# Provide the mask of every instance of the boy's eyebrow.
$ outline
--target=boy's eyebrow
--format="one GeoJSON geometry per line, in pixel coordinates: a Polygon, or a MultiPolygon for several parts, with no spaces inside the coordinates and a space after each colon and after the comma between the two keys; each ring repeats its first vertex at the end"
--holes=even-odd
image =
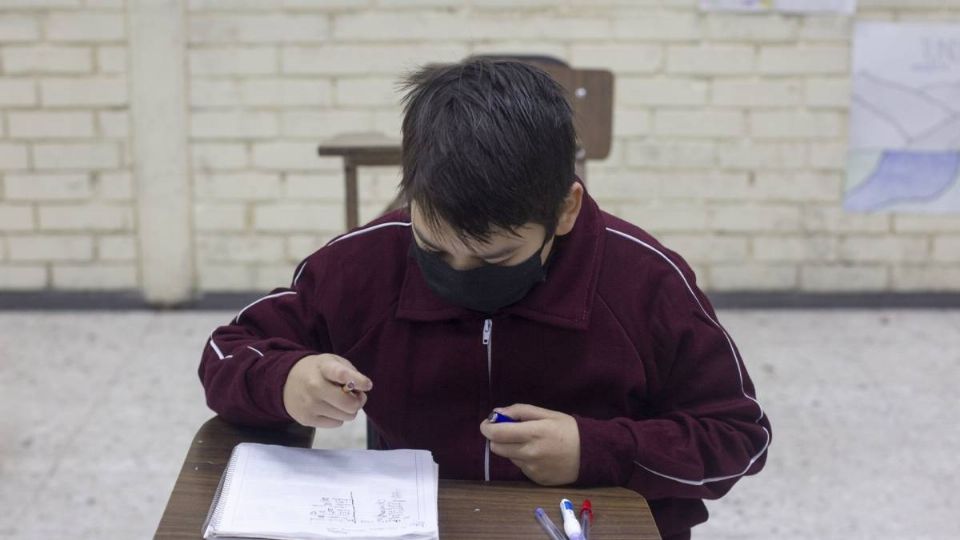
{"type": "MultiPolygon", "coordinates": [[[[497,259],[517,251],[518,247],[507,247],[496,252],[482,255],[481,258],[486,259],[497,259]]],[[[430,249],[441,252],[445,251],[443,248],[439,247],[425,239],[415,226],[411,225],[414,236],[430,249]]]]}

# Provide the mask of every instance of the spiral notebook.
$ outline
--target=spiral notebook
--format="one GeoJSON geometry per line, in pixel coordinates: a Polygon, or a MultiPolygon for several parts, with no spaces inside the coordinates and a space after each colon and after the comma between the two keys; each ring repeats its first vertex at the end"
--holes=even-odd
{"type": "Polygon", "coordinates": [[[242,442],[235,447],[222,478],[203,529],[203,537],[207,539],[259,538],[266,539],[325,539],[340,538],[356,540],[403,539],[407,540],[438,539],[437,499],[438,495],[438,468],[430,452],[422,450],[330,450],[295,448],[242,442]]]}

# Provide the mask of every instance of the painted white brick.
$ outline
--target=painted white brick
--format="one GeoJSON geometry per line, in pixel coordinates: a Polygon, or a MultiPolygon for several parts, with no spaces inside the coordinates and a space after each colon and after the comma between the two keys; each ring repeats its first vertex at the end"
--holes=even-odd
{"type": "Polygon", "coordinates": [[[275,173],[274,174],[251,172],[236,173],[202,174],[195,176],[195,193],[198,197],[211,200],[270,200],[278,198],[281,194],[280,175],[275,173]]]}
{"type": "Polygon", "coordinates": [[[677,170],[671,170],[662,172],[662,196],[668,199],[717,200],[736,201],[755,198],[755,189],[750,176],[746,173],[723,173],[712,171],[703,171],[689,172],[677,170]]]}
{"type": "Polygon", "coordinates": [[[398,107],[401,96],[396,86],[398,81],[394,78],[379,77],[377,78],[343,78],[339,79],[335,82],[336,104],[346,106],[381,106],[386,105],[398,107]]]}
{"type": "Polygon", "coordinates": [[[294,74],[355,75],[384,74],[399,74],[427,63],[455,62],[466,56],[468,50],[465,45],[446,44],[428,45],[332,45],[320,47],[284,47],[282,53],[282,68],[284,73],[294,74]]]}
{"type": "Polygon", "coordinates": [[[841,239],[839,251],[841,260],[855,262],[913,262],[926,260],[929,254],[928,238],[918,236],[914,237],[908,236],[897,237],[887,236],[848,236],[841,239]]]}
{"type": "Polygon", "coordinates": [[[81,0],[4,0],[4,8],[18,8],[40,10],[45,8],[60,7],[75,7],[81,5],[81,0]]]}
{"type": "Polygon", "coordinates": [[[59,289],[86,290],[125,290],[137,288],[137,267],[133,264],[64,265],[54,264],[53,269],[52,283],[54,288],[59,289]]]}
{"type": "MultiPolygon", "coordinates": [[[[334,18],[333,38],[338,41],[453,41],[478,34],[484,25],[470,24],[465,14],[435,11],[422,11],[408,12],[376,10],[339,15],[334,18]]],[[[508,21],[504,20],[504,24],[511,26],[523,23],[523,17],[518,17],[519,21],[508,21]]]]}
{"type": "Polygon", "coordinates": [[[707,102],[708,85],[704,80],[673,77],[668,79],[641,77],[618,77],[615,81],[615,98],[618,103],[630,105],[701,105],[707,102]]]}
{"type": "Polygon", "coordinates": [[[233,47],[229,48],[193,49],[188,52],[188,61],[190,73],[197,75],[254,75],[275,73],[278,67],[277,54],[275,47],[233,47]]]}
{"type": "Polygon", "coordinates": [[[841,74],[847,72],[849,68],[849,48],[844,46],[813,45],[807,46],[772,46],[761,46],[759,57],[758,66],[760,73],[779,75],[841,74]]]}
{"type": "Polygon", "coordinates": [[[277,117],[273,112],[253,111],[240,112],[236,111],[221,112],[199,111],[190,115],[191,135],[197,138],[207,139],[266,138],[276,136],[279,131],[277,117]]]}
{"type": "Polygon", "coordinates": [[[374,112],[374,122],[373,131],[385,134],[397,140],[400,140],[401,132],[402,115],[400,107],[393,109],[379,109],[374,112]]]}
{"type": "Polygon", "coordinates": [[[189,18],[189,40],[194,43],[305,43],[323,41],[329,36],[329,25],[327,17],[323,16],[300,14],[295,15],[281,14],[233,15],[218,14],[216,15],[195,15],[189,18]]]}
{"type": "Polygon", "coordinates": [[[838,170],[845,170],[847,161],[847,146],[845,141],[829,142],[824,142],[814,141],[809,144],[809,148],[810,158],[809,163],[811,167],[815,169],[838,170]]]}
{"type": "Polygon", "coordinates": [[[753,47],[742,45],[675,45],[668,48],[667,57],[667,72],[673,74],[721,75],[750,73],[754,70],[755,62],[755,52],[753,47]]]}
{"type": "Polygon", "coordinates": [[[246,228],[247,212],[246,204],[240,203],[213,203],[203,202],[195,204],[194,211],[194,225],[198,231],[208,232],[221,231],[230,232],[241,231],[246,228]]]}
{"type": "Polygon", "coordinates": [[[923,232],[937,233],[956,232],[960,232],[960,215],[919,215],[897,214],[893,216],[893,230],[898,233],[923,232]]]}
{"type": "Polygon", "coordinates": [[[128,112],[124,111],[101,111],[97,113],[97,118],[99,127],[99,131],[102,136],[108,138],[125,138],[129,136],[130,124],[130,117],[128,112]]]}
{"type": "Polygon", "coordinates": [[[198,268],[198,277],[200,289],[213,292],[222,291],[248,291],[254,289],[252,271],[248,266],[240,264],[200,264],[198,268]]]}
{"type": "Polygon", "coordinates": [[[881,265],[823,264],[825,265],[804,265],[801,270],[800,281],[801,290],[814,291],[843,291],[847,292],[868,291],[878,291],[886,289],[889,280],[888,269],[881,265]]]}
{"type": "Polygon", "coordinates": [[[701,206],[689,205],[674,205],[648,206],[637,204],[626,204],[621,206],[620,217],[657,234],[668,232],[697,232],[707,230],[707,209],[701,206]]]}
{"type": "Polygon", "coordinates": [[[296,265],[292,262],[287,262],[283,264],[257,264],[253,266],[254,280],[254,285],[257,290],[270,290],[279,286],[288,286],[296,269],[296,265]]]}
{"type": "Polygon", "coordinates": [[[83,200],[89,198],[92,193],[90,178],[88,174],[62,174],[8,174],[5,179],[5,188],[4,193],[7,200],[40,200],[83,200]]]}
{"type": "Polygon", "coordinates": [[[99,204],[85,204],[78,205],[39,206],[39,213],[40,229],[48,231],[127,231],[134,229],[134,220],[130,206],[111,206],[99,204]]]}
{"type": "Polygon", "coordinates": [[[711,230],[722,232],[768,232],[772,231],[793,232],[800,230],[800,208],[793,206],[774,205],[752,206],[733,205],[735,206],[719,206],[710,208],[708,222],[711,230]]]}
{"type": "Polygon", "coordinates": [[[86,78],[78,79],[68,78],[46,79],[41,81],[41,94],[43,104],[51,106],[105,106],[126,105],[128,98],[127,81],[122,77],[103,77],[99,78],[86,78]]]}
{"type": "Polygon", "coordinates": [[[887,233],[891,227],[891,216],[886,214],[856,214],[848,213],[838,206],[834,205],[819,206],[815,205],[806,205],[803,211],[803,228],[808,231],[836,233],[887,233]]]}
{"type": "Polygon", "coordinates": [[[895,266],[892,271],[893,289],[900,291],[960,291],[960,265],[943,265],[925,264],[923,265],[911,265],[895,266]]]}
{"type": "Polygon", "coordinates": [[[9,74],[38,73],[89,73],[93,70],[92,53],[89,47],[37,45],[35,46],[7,46],[2,49],[2,60],[5,72],[9,74]]]}
{"type": "Polygon", "coordinates": [[[754,258],[759,261],[794,262],[817,261],[832,261],[837,259],[837,239],[829,236],[756,236],[752,240],[754,258]]]}
{"type": "Polygon", "coordinates": [[[190,82],[189,88],[190,104],[196,107],[235,107],[241,104],[240,85],[238,81],[231,79],[213,79],[193,77],[190,82]]]}
{"type": "Polygon", "coordinates": [[[257,230],[283,232],[302,232],[337,231],[342,229],[344,221],[344,211],[341,204],[331,203],[312,203],[308,204],[294,203],[283,203],[281,204],[268,204],[258,205],[254,210],[254,223],[257,230]]]}
{"type": "Polygon", "coordinates": [[[8,117],[8,130],[11,136],[16,137],[35,138],[39,139],[46,138],[58,139],[63,138],[91,137],[94,133],[94,127],[93,114],[89,112],[54,112],[32,111],[30,112],[9,112],[8,117]]]}
{"type": "Polygon", "coordinates": [[[328,109],[320,111],[292,111],[284,112],[281,117],[282,127],[281,131],[284,136],[309,138],[313,140],[324,138],[347,132],[360,132],[371,131],[374,126],[374,115],[370,108],[364,109],[328,109]]]}
{"type": "Polygon", "coordinates": [[[100,200],[111,201],[131,201],[134,193],[133,178],[129,172],[102,172],[95,175],[95,191],[97,196],[100,200]]]}
{"type": "Polygon", "coordinates": [[[826,15],[811,15],[802,18],[802,23],[799,34],[799,39],[807,41],[833,41],[846,42],[850,40],[852,32],[851,26],[853,17],[842,17],[826,15]]]}
{"type": "Polygon", "coordinates": [[[342,170],[342,160],[338,158],[320,158],[316,152],[317,144],[313,142],[293,142],[280,141],[274,142],[254,143],[253,148],[253,162],[255,166],[271,170],[342,170]]]}
{"type": "Polygon", "coordinates": [[[241,100],[245,105],[290,107],[301,106],[323,106],[332,104],[333,84],[329,79],[252,79],[243,81],[240,88],[241,100]]]}
{"type": "Polygon", "coordinates": [[[614,113],[613,129],[615,137],[620,136],[627,137],[631,136],[648,135],[651,133],[652,129],[651,115],[649,111],[632,109],[617,109],[614,113]]]}
{"type": "Polygon", "coordinates": [[[469,47],[469,55],[500,55],[529,54],[550,56],[569,62],[571,58],[568,45],[560,41],[529,41],[522,39],[522,36],[513,36],[513,39],[506,38],[493,41],[473,42],[469,47]]]}
{"type": "Polygon", "coordinates": [[[732,137],[741,135],[744,131],[745,122],[743,113],[738,111],[718,110],[659,110],[655,112],[654,123],[654,129],[657,134],[669,136],[712,137],[732,137]]]}
{"type": "Polygon", "coordinates": [[[27,236],[9,236],[7,242],[10,261],[85,261],[93,259],[93,239],[89,236],[45,235],[31,235],[27,236]]]}
{"type": "Polygon", "coordinates": [[[743,262],[748,259],[749,245],[747,237],[743,236],[724,236],[705,234],[663,234],[659,239],[666,247],[681,254],[690,263],[704,263],[729,261],[743,262]]]}
{"type": "Polygon", "coordinates": [[[791,290],[797,288],[799,270],[793,265],[764,264],[750,263],[738,263],[736,264],[712,264],[709,268],[709,282],[712,289],[719,291],[753,291],[776,290],[791,290]]]}
{"type": "MultiPolygon", "coordinates": [[[[38,40],[40,37],[39,26],[36,17],[26,15],[12,14],[0,14],[0,43],[11,42],[25,42],[38,40]]],[[[8,3],[4,2],[5,8],[8,3]]]]}
{"type": "Polygon", "coordinates": [[[7,170],[16,170],[28,168],[28,157],[27,146],[22,144],[6,143],[0,142],[0,169],[7,170]]]}
{"type": "Polygon", "coordinates": [[[34,229],[34,222],[33,209],[29,206],[12,205],[0,203],[0,231],[8,232],[13,231],[28,231],[34,229]]]}
{"type": "Polygon", "coordinates": [[[105,261],[135,261],[137,256],[137,245],[135,237],[127,235],[112,235],[108,236],[102,236],[97,239],[97,259],[105,261]]]}
{"type": "Polygon", "coordinates": [[[289,261],[299,262],[325,245],[333,239],[333,235],[327,234],[295,234],[287,237],[287,256],[289,261]]]}
{"type": "Polygon", "coordinates": [[[248,148],[242,143],[193,143],[191,147],[192,159],[194,167],[202,171],[238,169],[248,166],[249,162],[248,148]]]}
{"type": "Polygon", "coordinates": [[[622,74],[647,73],[654,73],[662,68],[664,60],[663,48],[659,45],[647,44],[619,44],[615,45],[589,44],[574,44],[571,48],[571,64],[579,67],[585,66],[608,69],[616,72],[618,77],[622,74]]]}
{"type": "Polygon", "coordinates": [[[750,134],[755,138],[788,139],[817,138],[836,138],[842,136],[844,129],[843,117],[839,113],[831,112],[821,112],[799,111],[795,112],[771,111],[752,111],[750,115],[750,134]]]}
{"type": "Polygon", "coordinates": [[[65,12],[49,14],[45,21],[45,36],[52,41],[91,41],[95,42],[114,41],[122,41],[125,37],[125,22],[123,14],[101,13],[70,13],[65,12]]]}
{"type": "Polygon", "coordinates": [[[716,158],[716,144],[711,141],[682,141],[666,139],[662,139],[655,141],[630,141],[627,146],[627,164],[635,166],[656,168],[695,167],[709,167],[714,165],[716,158]]]}
{"type": "Polygon", "coordinates": [[[4,107],[27,106],[33,105],[37,103],[37,95],[34,81],[30,79],[14,79],[0,79],[0,106],[4,107]]]}
{"type": "Polygon", "coordinates": [[[320,200],[343,201],[345,197],[344,179],[342,174],[288,174],[285,180],[283,197],[288,199],[299,200],[309,199],[320,200]]]}
{"type": "Polygon", "coordinates": [[[696,13],[668,12],[669,11],[646,13],[638,17],[615,17],[613,23],[613,37],[626,40],[659,41],[698,41],[701,37],[700,21],[696,13]]]}
{"type": "Polygon", "coordinates": [[[123,73],[127,72],[127,61],[128,63],[127,51],[125,47],[111,46],[99,47],[97,50],[97,61],[98,71],[102,73],[112,74],[123,73]]]}
{"type": "Polygon", "coordinates": [[[712,91],[712,103],[717,105],[730,106],[738,106],[754,108],[765,107],[781,107],[794,106],[800,104],[802,99],[802,87],[800,82],[795,80],[780,80],[746,79],[738,78],[736,79],[718,79],[713,82],[712,91]]]}
{"type": "Polygon", "coordinates": [[[848,78],[819,78],[807,80],[805,86],[806,103],[809,107],[820,108],[836,108],[845,109],[849,106],[851,89],[851,85],[848,78]]]}
{"type": "Polygon", "coordinates": [[[720,41],[756,42],[776,42],[791,41],[796,38],[798,27],[798,18],[778,14],[745,16],[736,14],[726,14],[712,13],[705,18],[705,34],[708,39],[720,41]]]}
{"type": "Polygon", "coordinates": [[[499,14],[485,15],[473,15],[466,20],[465,31],[459,39],[486,40],[515,39],[519,36],[530,40],[555,39],[568,41],[609,39],[612,30],[610,20],[605,17],[595,17],[584,14],[580,17],[546,16],[537,15],[517,17],[505,17],[499,14]]]}
{"type": "Polygon", "coordinates": [[[753,185],[757,198],[773,201],[820,202],[839,202],[841,198],[844,179],[841,173],[820,173],[812,172],[784,173],[763,171],[755,174],[753,185]]]}
{"type": "Polygon", "coordinates": [[[28,290],[45,288],[47,283],[47,271],[45,265],[12,265],[0,264],[0,290],[28,290]]]}
{"type": "Polygon", "coordinates": [[[960,262],[960,235],[940,235],[933,238],[933,260],[947,262],[960,262]]]}
{"type": "Polygon", "coordinates": [[[70,169],[112,169],[120,166],[120,156],[118,146],[112,143],[38,143],[33,146],[33,158],[35,167],[42,170],[49,169],[57,169],[61,170],[70,169]]]}
{"type": "Polygon", "coordinates": [[[197,249],[200,260],[211,262],[222,262],[226,261],[239,262],[269,262],[283,260],[285,256],[285,242],[282,236],[238,236],[216,235],[201,235],[197,240],[197,249]]]}
{"type": "Polygon", "coordinates": [[[776,143],[752,142],[744,140],[721,143],[716,150],[719,162],[722,168],[731,169],[758,169],[791,170],[801,169],[807,165],[808,161],[807,156],[808,152],[806,144],[794,143],[776,143]]]}

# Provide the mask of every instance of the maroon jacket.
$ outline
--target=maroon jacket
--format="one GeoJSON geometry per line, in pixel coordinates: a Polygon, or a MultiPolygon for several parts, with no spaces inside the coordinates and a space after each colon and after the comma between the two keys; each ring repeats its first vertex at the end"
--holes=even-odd
{"type": "Polygon", "coordinates": [[[535,286],[523,300],[489,317],[447,303],[430,290],[409,250],[412,239],[408,216],[400,210],[334,240],[301,263],[289,288],[279,289],[244,308],[230,324],[216,329],[205,347],[199,371],[210,407],[227,420],[245,424],[266,425],[292,422],[282,402],[282,389],[291,366],[306,355],[328,352],[347,358],[375,382],[364,410],[388,447],[430,449],[439,463],[441,478],[519,480],[524,476],[510,461],[490,454],[478,426],[494,407],[523,402],[568,413],[577,418],[581,442],[580,485],[624,485],[647,497],[663,536],[685,536],[690,527],[707,519],[702,499],[721,497],[741,476],[761,470],[770,440],[770,428],[736,348],[684,261],[637,227],[601,211],[588,195],[572,233],[558,239],[549,263],[547,280],[535,286]]]}

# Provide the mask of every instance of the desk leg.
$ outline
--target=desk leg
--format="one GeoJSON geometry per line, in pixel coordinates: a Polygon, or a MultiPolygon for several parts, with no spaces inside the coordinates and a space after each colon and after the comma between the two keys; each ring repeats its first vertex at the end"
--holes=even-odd
{"type": "Polygon", "coordinates": [[[350,158],[346,158],[344,167],[345,179],[346,230],[349,231],[357,227],[359,223],[358,209],[357,165],[350,158]]]}

